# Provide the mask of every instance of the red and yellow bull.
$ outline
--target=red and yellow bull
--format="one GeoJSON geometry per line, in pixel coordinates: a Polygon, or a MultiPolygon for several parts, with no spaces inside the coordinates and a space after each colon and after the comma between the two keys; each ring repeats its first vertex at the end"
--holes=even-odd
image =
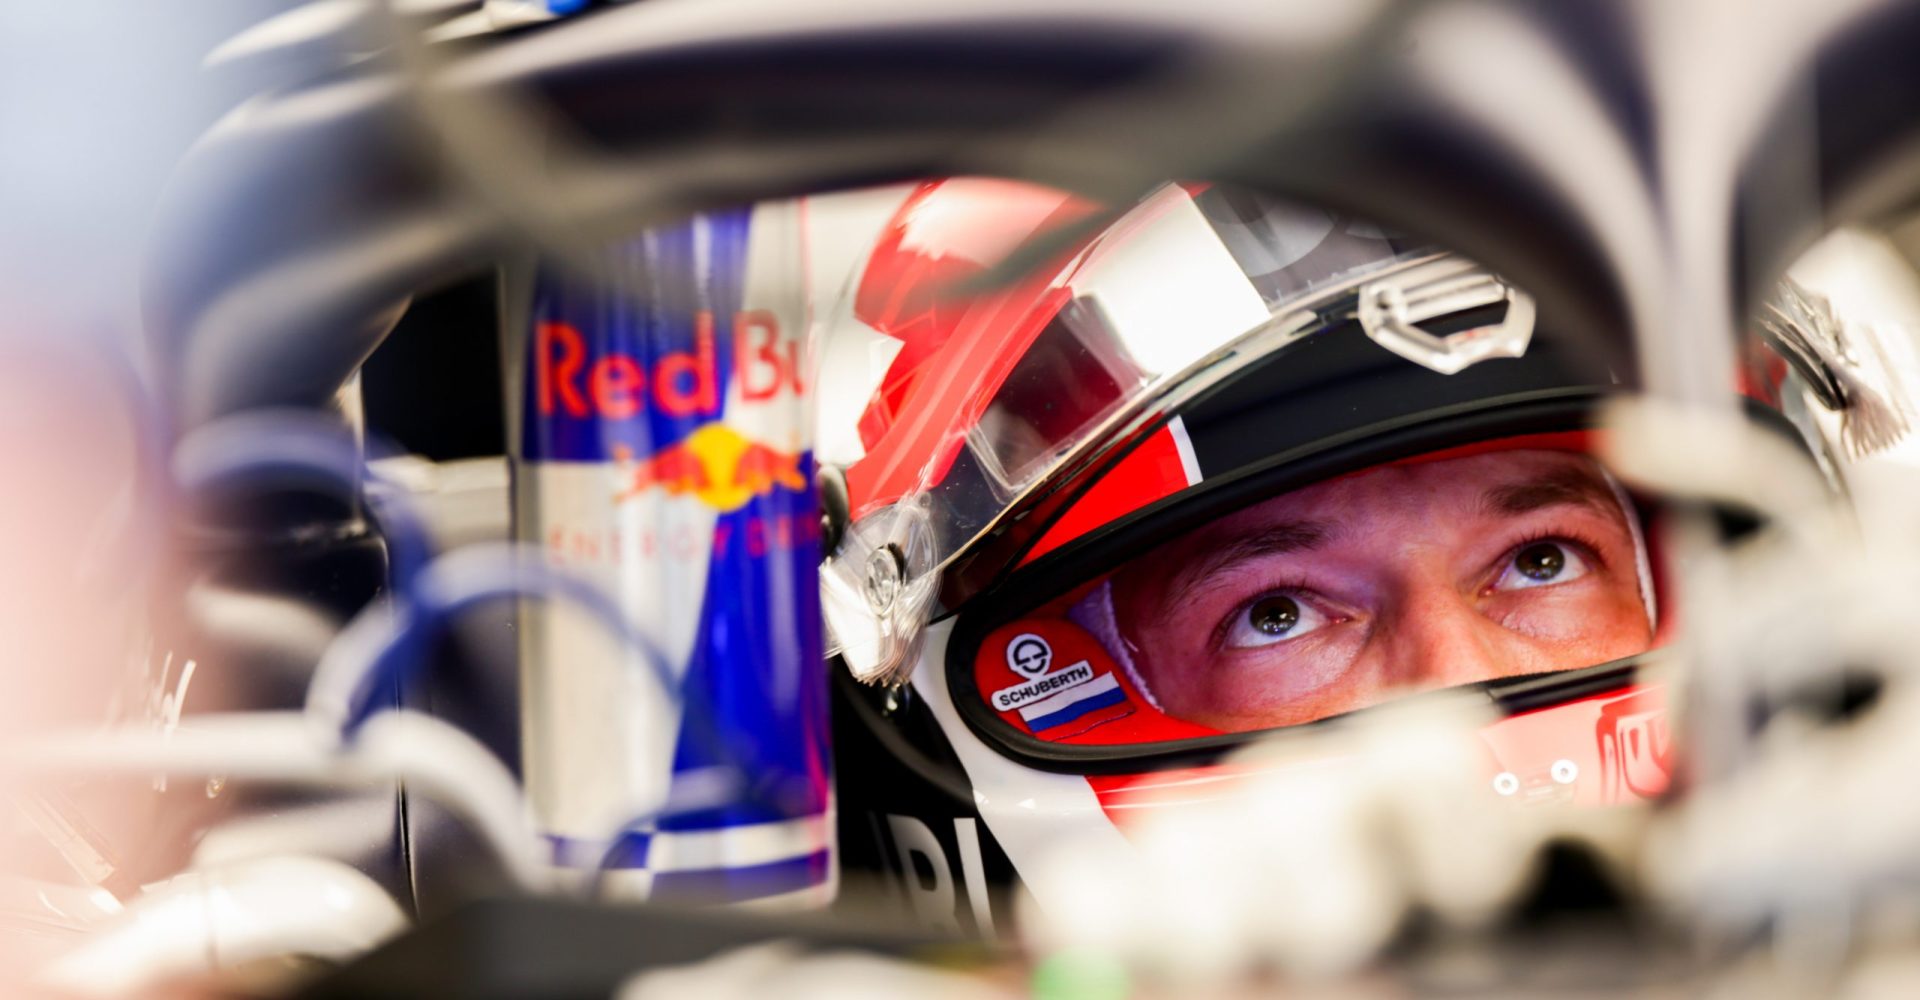
{"type": "Polygon", "coordinates": [[[833,894],[836,877],[818,575],[820,524],[811,448],[801,207],[778,205],[698,216],[687,223],[648,231],[618,251],[615,272],[637,277],[619,289],[543,271],[534,279],[519,336],[519,439],[515,445],[514,523],[520,540],[539,545],[551,563],[599,581],[662,654],[681,687],[681,705],[665,695],[641,656],[577,610],[529,602],[522,610],[523,772],[536,815],[561,869],[606,868],[601,885],[621,894],[709,901],[781,899],[824,904],[833,894]],[[687,811],[654,815],[714,774],[732,774],[740,794],[687,811]]]}

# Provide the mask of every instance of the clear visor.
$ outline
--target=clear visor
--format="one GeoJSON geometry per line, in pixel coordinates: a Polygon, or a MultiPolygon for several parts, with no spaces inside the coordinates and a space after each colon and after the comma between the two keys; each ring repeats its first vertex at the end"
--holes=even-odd
{"type": "MultiPolygon", "coordinates": [[[[919,187],[883,227],[871,261],[824,323],[819,457],[847,470],[856,530],[841,582],[858,618],[877,608],[869,583],[876,552],[896,552],[905,579],[927,581],[1027,495],[1092,446],[1175,402],[1168,388],[1198,389],[1202,372],[1231,370],[1234,346],[1278,325],[1306,326],[1293,313],[1314,292],[1433,252],[1337,213],[1217,186],[1167,184],[1105,226],[1098,207],[1064,193],[1006,181],[963,179],[919,187]],[[1050,262],[1018,274],[1018,261],[1038,257],[1050,262]]],[[[841,619],[834,629],[844,650],[848,634],[866,631],[841,619]]]]}
{"type": "Polygon", "coordinates": [[[937,491],[943,522],[962,534],[989,522],[1014,498],[1048,476],[1065,457],[1133,403],[1152,397],[1156,387],[1213,359],[1234,342],[1272,323],[1313,290],[1432,251],[1325,210],[1214,186],[1165,185],[1058,262],[1023,277],[1003,273],[1007,264],[1097,216],[1095,208],[1066,194],[1003,181],[955,180],[902,207],[881,236],[886,255],[921,265],[918,270],[877,262],[851,287],[827,328],[824,351],[840,409],[864,401],[858,420],[824,422],[822,459],[866,471],[855,491],[856,516],[918,490],[937,491]],[[1016,233],[976,238],[976,260],[916,243],[918,230],[943,225],[942,214],[965,210],[970,201],[985,215],[1001,208],[1016,233]],[[916,443],[895,456],[883,447],[890,439],[916,443]],[[913,405],[922,399],[947,404],[929,412],[913,405]]]}
{"type": "Polygon", "coordinates": [[[965,448],[978,464],[995,499],[1005,500],[1046,476],[1060,459],[1134,398],[1149,395],[1158,380],[1187,371],[1283,313],[1286,305],[1317,286],[1390,264],[1400,253],[1377,229],[1346,222],[1322,210],[1229,196],[1216,188],[1197,194],[1169,185],[1092,243],[1049,287],[1040,309],[1059,305],[965,434],[965,448]]]}

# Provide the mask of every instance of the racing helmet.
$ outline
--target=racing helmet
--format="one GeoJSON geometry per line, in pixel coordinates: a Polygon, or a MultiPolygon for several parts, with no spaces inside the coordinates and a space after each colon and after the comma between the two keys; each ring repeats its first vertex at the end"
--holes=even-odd
{"type": "MultiPolygon", "coordinates": [[[[1240,773],[1220,757],[1262,734],[1311,727],[1423,688],[1457,688],[1487,699],[1501,720],[1480,730],[1488,794],[1523,802],[1617,803],[1661,796],[1674,769],[1657,659],[1676,615],[1661,585],[1657,498],[1635,495],[1599,461],[1604,406],[1638,386],[1630,344],[1566,333],[1520,289],[1469,260],[1341,212],[1218,184],[1168,184],[1123,207],[1013,181],[964,178],[924,183],[905,196],[850,286],[821,369],[841,379],[867,362],[864,387],[826,385],[820,456],[845,470],[845,521],[825,570],[826,610],[838,658],[835,727],[843,865],[892,878],[918,917],[952,929],[995,932],[1014,885],[1061,842],[1122,836],[1132,818],[1229,792],[1240,773]]],[[[1751,416],[1830,472],[1833,450],[1806,398],[1847,410],[1815,299],[1805,296],[1745,345],[1734,382],[1751,416]]]]}

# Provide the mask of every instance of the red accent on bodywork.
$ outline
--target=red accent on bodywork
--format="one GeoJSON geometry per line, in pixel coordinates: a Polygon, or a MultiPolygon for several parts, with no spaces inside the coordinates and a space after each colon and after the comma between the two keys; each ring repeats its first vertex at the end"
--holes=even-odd
{"type": "Polygon", "coordinates": [[[1501,770],[1514,774],[1521,784],[1515,799],[1567,801],[1587,805],[1608,805],[1655,797],[1667,790],[1672,763],[1664,690],[1657,686],[1635,686],[1516,715],[1487,726],[1480,734],[1501,770]],[[1579,776],[1570,784],[1561,784],[1552,778],[1552,767],[1559,761],[1571,761],[1579,776]]]}
{"type": "Polygon", "coordinates": [[[1109,817],[1118,825],[1141,810],[1180,806],[1245,793],[1247,781],[1266,770],[1227,765],[1213,765],[1205,767],[1171,769],[1136,775],[1089,775],[1086,780],[1109,817]]]}
{"type": "MultiPolygon", "coordinates": [[[[1586,806],[1611,806],[1660,797],[1671,781],[1673,763],[1664,692],[1659,686],[1633,686],[1513,716],[1484,727],[1478,738],[1488,752],[1480,793],[1495,798],[1494,777],[1504,771],[1519,779],[1519,789],[1509,797],[1516,805],[1562,803],[1586,806]],[[1571,761],[1577,771],[1570,783],[1559,782],[1553,775],[1556,762],[1571,761]]],[[[1147,810],[1184,806],[1248,793],[1250,781],[1281,768],[1342,767],[1343,760],[1332,755],[1319,758],[1290,758],[1281,763],[1222,764],[1127,775],[1090,775],[1085,778],[1110,820],[1123,829],[1147,810]]]]}
{"type": "Polygon", "coordinates": [[[1660,689],[1640,689],[1629,696],[1608,701],[1602,708],[1596,730],[1601,752],[1602,776],[1608,801],[1627,801],[1629,796],[1650,799],[1663,795],[1671,784],[1674,760],[1664,694],[1660,689]]]}

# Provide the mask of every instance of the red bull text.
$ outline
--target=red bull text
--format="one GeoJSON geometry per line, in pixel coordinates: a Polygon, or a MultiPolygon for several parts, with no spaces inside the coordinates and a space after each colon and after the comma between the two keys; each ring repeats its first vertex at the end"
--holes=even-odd
{"type": "Polygon", "coordinates": [[[665,696],[640,657],[578,611],[529,603],[522,611],[523,771],[536,814],[561,869],[606,868],[602,885],[619,894],[706,901],[784,900],[814,905],[831,899],[836,876],[818,578],[820,526],[813,474],[803,332],[806,315],[798,206],[702,215],[686,224],[647,232],[620,251],[644,287],[609,290],[542,273],[536,280],[522,335],[521,433],[514,458],[517,537],[540,546],[550,563],[599,581],[663,654],[683,690],[680,707],[665,696]],[[634,824],[661,809],[675,785],[731,769],[751,794],[634,824]]]}

